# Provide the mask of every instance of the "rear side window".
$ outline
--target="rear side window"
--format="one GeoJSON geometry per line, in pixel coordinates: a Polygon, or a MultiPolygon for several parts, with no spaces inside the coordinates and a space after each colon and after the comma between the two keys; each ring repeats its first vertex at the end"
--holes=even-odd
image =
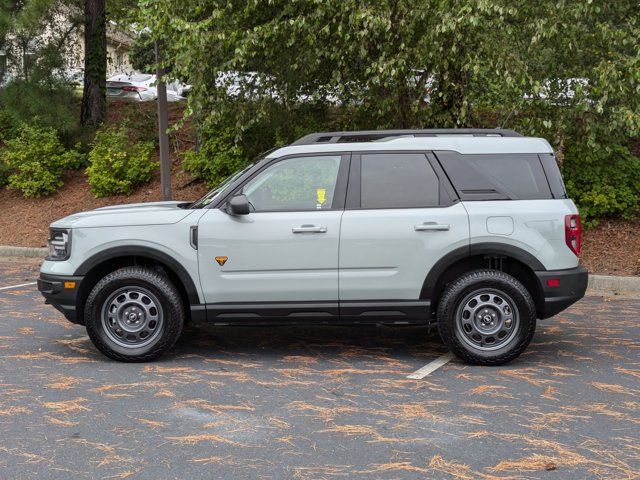
{"type": "Polygon", "coordinates": [[[481,154],[465,155],[454,152],[435,152],[462,200],[491,200],[510,199],[515,200],[548,199],[553,198],[543,169],[538,154],[481,154]]]}
{"type": "Polygon", "coordinates": [[[439,179],[424,154],[410,154],[383,153],[379,154],[361,154],[361,208],[368,209],[401,208],[414,208],[435,206],[439,205],[439,179]]]}

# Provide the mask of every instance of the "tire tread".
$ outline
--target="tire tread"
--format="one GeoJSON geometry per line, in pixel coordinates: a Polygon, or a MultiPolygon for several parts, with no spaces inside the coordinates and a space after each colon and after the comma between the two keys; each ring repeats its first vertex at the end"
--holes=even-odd
{"type": "Polygon", "coordinates": [[[122,268],[111,272],[97,282],[88,297],[85,306],[85,323],[89,337],[95,346],[104,354],[111,359],[122,362],[147,362],[157,358],[173,346],[181,334],[185,318],[184,307],[180,293],[170,280],[163,274],[145,267],[132,266],[122,268]],[[169,311],[165,313],[165,330],[159,341],[146,353],[135,355],[125,355],[113,350],[101,337],[98,330],[101,326],[100,312],[102,305],[96,305],[97,298],[103,290],[113,283],[124,280],[133,280],[147,283],[161,292],[162,300],[167,304],[169,311]]]}
{"type": "Polygon", "coordinates": [[[519,356],[526,349],[534,335],[536,326],[536,315],[535,304],[528,290],[519,281],[509,274],[497,270],[484,269],[472,271],[461,276],[447,286],[439,302],[437,314],[438,331],[443,341],[453,352],[456,356],[468,363],[487,366],[506,364],[519,356]],[[495,355],[481,355],[475,354],[459,341],[455,333],[455,312],[457,305],[457,301],[462,292],[472,286],[477,288],[492,287],[501,287],[513,290],[524,303],[525,309],[519,308],[520,321],[524,329],[522,336],[512,348],[501,354],[495,355]]]}

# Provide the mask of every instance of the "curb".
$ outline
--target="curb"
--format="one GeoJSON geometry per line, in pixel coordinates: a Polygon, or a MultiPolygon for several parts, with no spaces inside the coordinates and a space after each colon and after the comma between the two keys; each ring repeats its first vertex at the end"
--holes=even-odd
{"type": "Polygon", "coordinates": [[[602,292],[602,291],[618,293],[640,293],[640,277],[628,276],[618,276],[596,275],[589,274],[588,289],[602,292]]]}
{"type": "Polygon", "coordinates": [[[40,258],[44,258],[48,252],[48,248],[21,247],[14,246],[0,246],[0,257],[17,257],[40,258]]]}
{"type": "MultiPolygon", "coordinates": [[[[640,276],[613,276],[589,274],[588,289],[601,292],[630,293],[640,293],[640,276]]],[[[49,251],[45,248],[24,247],[12,246],[0,246],[0,257],[15,257],[44,258],[49,251]]]]}

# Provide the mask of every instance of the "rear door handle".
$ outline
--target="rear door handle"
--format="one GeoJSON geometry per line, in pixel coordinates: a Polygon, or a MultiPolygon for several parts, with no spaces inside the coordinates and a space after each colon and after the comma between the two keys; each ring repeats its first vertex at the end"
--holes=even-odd
{"type": "Polygon", "coordinates": [[[446,231],[450,229],[450,224],[441,224],[434,222],[424,222],[424,224],[414,225],[414,231],[446,231]]]}
{"type": "Polygon", "coordinates": [[[311,225],[302,225],[299,227],[293,228],[292,231],[294,233],[326,233],[327,231],[327,227],[311,225]]]}

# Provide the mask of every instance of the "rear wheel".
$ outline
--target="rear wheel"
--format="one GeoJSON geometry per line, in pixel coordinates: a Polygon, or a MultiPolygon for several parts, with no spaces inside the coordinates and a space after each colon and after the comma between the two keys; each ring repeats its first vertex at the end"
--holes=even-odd
{"type": "Polygon", "coordinates": [[[536,323],[536,314],[534,302],[529,292],[517,279],[503,272],[492,270],[478,270],[461,276],[446,288],[438,307],[438,329],[443,341],[460,358],[470,363],[482,365],[498,365],[506,363],[518,357],[526,348],[534,335],[536,323]]]}
{"type": "Polygon", "coordinates": [[[96,347],[108,357],[118,361],[135,362],[147,361],[158,357],[172,347],[182,331],[185,316],[183,304],[179,292],[169,279],[157,272],[143,267],[126,267],[109,274],[99,281],[90,293],[85,306],[85,323],[89,336],[96,347]]]}

